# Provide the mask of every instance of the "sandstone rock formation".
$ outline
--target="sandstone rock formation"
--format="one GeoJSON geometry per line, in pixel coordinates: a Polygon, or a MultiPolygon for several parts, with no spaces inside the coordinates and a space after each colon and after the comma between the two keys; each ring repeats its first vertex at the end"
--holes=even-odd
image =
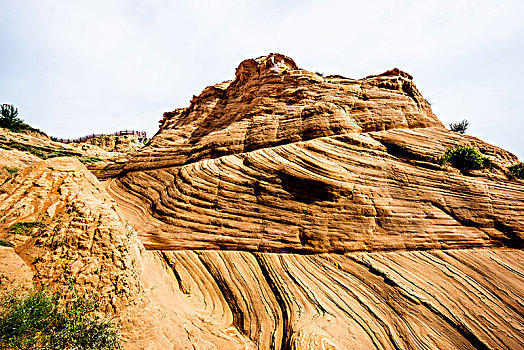
{"type": "Polygon", "coordinates": [[[0,276],[6,276],[21,259],[31,268],[32,281],[64,288],[70,278],[81,288],[100,293],[107,313],[118,317],[127,349],[492,349],[518,349],[524,347],[524,279],[522,241],[524,237],[524,182],[506,177],[506,168],[518,160],[513,154],[475,138],[446,130],[414,85],[410,75],[397,69],[359,80],[335,76],[324,77],[299,69],[289,57],[275,54],[240,63],[235,79],[205,89],[188,107],[164,114],[160,129],[148,146],[128,158],[129,162],[90,167],[101,183],[77,160],[65,158],[50,159],[21,170],[0,186],[0,234],[16,246],[0,250],[11,262],[0,265],[0,276]],[[447,148],[469,143],[494,160],[493,169],[464,174],[435,162],[447,148]],[[44,222],[23,238],[9,233],[15,222],[44,222]]]}
{"type": "Polygon", "coordinates": [[[0,187],[0,238],[15,244],[14,248],[0,247],[0,292],[15,287],[29,287],[33,284],[48,286],[60,292],[66,298],[72,295],[71,282],[79,293],[88,292],[98,296],[104,313],[118,321],[126,348],[141,349],[192,348],[193,344],[215,344],[222,348],[237,344],[238,349],[251,342],[232,326],[232,314],[226,311],[224,316],[214,314],[215,309],[207,310],[201,308],[197,301],[187,302],[187,296],[178,288],[173,272],[168,270],[161,253],[146,252],[134,233],[118,216],[114,210],[117,205],[94,176],[76,158],[53,158],[25,168],[18,172],[0,187]],[[25,236],[10,231],[14,223],[41,222],[25,236]],[[196,334],[194,339],[189,339],[189,334],[196,334]],[[207,314],[210,321],[205,320],[207,314]]]}
{"type": "Polygon", "coordinates": [[[509,153],[476,139],[446,130],[434,115],[408,74],[395,70],[360,80],[332,77],[325,78],[297,68],[291,59],[278,54],[240,63],[235,80],[208,88],[193,100],[189,108],[166,114],[159,132],[152,142],[125,165],[122,175],[111,182],[110,189],[125,209],[123,215],[138,226],[144,244],[150,249],[238,249],[255,251],[332,252],[478,247],[521,244],[524,233],[522,218],[524,195],[519,184],[507,180],[501,169],[518,161],[509,153]],[[459,144],[472,144],[492,157],[496,165],[494,171],[472,177],[448,171],[435,164],[446,148],[459,144]]]}
{"type": "Polygon", "coordinates": [[[53,141],[44,134],[37,132],[14,132],[7,129],[0,128],[0,183],[2,183],[10,174],[44,159],[65,156],[76,157],[87,163],[103,168],[111,164],[124,164],[127,160],[127,148],[134,151],[138,146],[138,139],[133,137],[126,141],[118,142],[122,146],[119,152],[106,150],[93,144],[83,143],[77,143],[69,144],[53,141]]]}
{"type": "Polygon", "coordinates": [[[135,151],[140,148],[144,146],[144,142],[147,138],[135,135],[103,135],[98,137],[90,138],[84,142],[87,144],[94,145],[99,147],[109,152],[129,153],[135,151]]]}

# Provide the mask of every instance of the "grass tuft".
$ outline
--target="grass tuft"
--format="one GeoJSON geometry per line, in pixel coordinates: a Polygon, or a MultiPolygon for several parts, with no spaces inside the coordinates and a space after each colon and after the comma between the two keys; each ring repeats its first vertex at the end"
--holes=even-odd
{"type": "Polygon", "coordinates": [[[98,157],[78,157],[79,160],[84,164],[90,164],[97,163],[102,161],[104,160],[98,157]]]}
{"type": "Polygon", "coordinates": [[[7,247],[12,247],[15,246],[11,243],[2,239],[0,239],[0,246],[7,247]]]}
{"type": "Polygon", "coordinates": [[[33,228],[37,227],[40,228],[44,228],[45,224],[39,221],[35,221],[31,222],[20,222],[15,224],[11,226],[8,232],[11,234],[27,235],[31,233],[33,228]]]}

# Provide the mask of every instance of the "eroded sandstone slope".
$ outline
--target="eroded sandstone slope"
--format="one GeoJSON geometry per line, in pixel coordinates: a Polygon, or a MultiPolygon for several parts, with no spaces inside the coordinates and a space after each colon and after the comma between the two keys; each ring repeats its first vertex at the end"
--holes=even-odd
{"type": "Polygon", "coordinates": [[[146,252],[133,231],[115,212],[116,204],[97,179],[76,158],[53,158],[25,168],[16,173],[0,187],[0,239],[11,243],[15,247],[0,247],[0,292],[17,288],[43,285],[58,291],[66,299],[73,294],[72,286],[80,293],[88,292],[98,297],[101,305],[101,311],[118,323],[125,349],[192,349],[194,344],[202,344],[203,348],[209,348],[206,343],[223,348],[242,349],[252,342],[232,326],[232,313],[225,310],[218,314],[219,309],[201,310],[201,306],[187,302],[186,295],[176,286],[176,279],[159,253],[146,252]],[[36,224],[27,232],[14,231],[16,223],[29,228],[28,223],[36,224]],[[211,323],[202,317],[207,313],[211,323]],[[188,334],[196,334],[193,340],[188,334]]]}
{"type": "Polygon", "coordinates": [[[12,257],[12,264],[0,264],[0,269],[11,270],[23,259],[25,266],[23,278],[41,282],[65,289],[68,279],[85,289],[97,291],[105,300],[106,312],[117,316],[123,328],[124,346],[129,349],[513,349],[524,348],[524,254],[522,250],[524,207],[524,182],[506,177],[505,168],[517,161],[515,155],[471,137],[450,132],[439,122],[407,73],[396,70],[358,80],[338,76],[324,77],[299,69],[291,59],[277,54],[241,63],[234,80],[211,87],[193,99],[190,107],[165,114],[158,134],[125,164],[92,168],[102,184],[77,161],[63,158],[38,163],[17,173],[0,187],[0,230],[16,247],[0,249],[12,257]],[[471,144],[494,160],[494,169],[464,174],[435,162],[449,146],[471,144]],[[25,237],[13,237],[9,230],[15,223],[36,220],[46,223],[25,237]]]}

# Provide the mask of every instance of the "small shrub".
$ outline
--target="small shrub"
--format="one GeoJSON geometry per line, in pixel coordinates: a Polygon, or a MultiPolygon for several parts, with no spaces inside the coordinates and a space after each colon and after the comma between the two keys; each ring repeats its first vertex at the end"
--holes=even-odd
{"type": "Polygon", "coordinates": [[[477,170],[484,169],[492,167],[492,162],[490,158],[482,155],[476,148],[469,146],[461,145],[456,147],[447,149],[443,156],[440,158],[439,163],[442,165],[450,165],[462,171],[477,170]]]}
{"type": "Polygon", "coordinates": [[[521,163],[514,164],[513,166],[509,167],[509,174],[513,177],[520,179],[524,179],[524,163],[520,162],[521,163]]]}
{"type": "Polygon", "coordinates": [[[467,130],[470,124],[470,122],[469,121],[464,119],[465,120],[463,120],[459,122],[449,124],[450,128],[450,130],[461,134],[464,134],[467,130]]]}
{"type": "Polygon", "coordinates": [[[104,160],[98,157],[78,157],[79,160],[84,164],[90,164],[100,162],[104,160]]]}
{"type": "Polygon", "coordinates": [[[20,170],[18,169],[20,168],[16,167],[4,166],[4,169],[11,175],[12,175],[20,170]]]}
{"type": "Polygon", "coordinates": [[[10,227],[9,232],[11,234],[15,234],[26,235],[30,234],[33,228],[37,227],[42,228],[46,226],[41,222],[39,221],[34,221],[32,222],[20,222],[15,224],[10,227]]]}
{"type": "Polygon", "coordinates": [[[96,313],[98,306],[97,302],[85,294],[80,296],[75,292],[73,299],[67,303],[59,303],[58,295],[43,289],[35,289],[24,295],[12,292],[3,297],[0,304],[0,348],[21,349],[120,349],[117,331],[110,321],[101,319],[96,313]]]}
{"type": "Polygon", "coordinates": [[[11,243],[2,239],[0,239],[0,246],[7,247],[12,247],[15,246],[11,243]]]}
{"type": "Polygon", "coordinates": [[[150,139],[149,139],[146,137],[139,137],[138,140],[145,146],[147,145],[150,139]]]}

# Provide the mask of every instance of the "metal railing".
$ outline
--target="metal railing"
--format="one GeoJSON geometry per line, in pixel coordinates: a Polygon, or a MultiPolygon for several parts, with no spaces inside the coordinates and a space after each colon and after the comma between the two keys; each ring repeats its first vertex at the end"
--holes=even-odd
{"type": "Polygon", "coordinates": [[[103,136],[112,136],[131,135],[135,135],[141,137],[147,137],[146,132],[142,131],[128,130],[122,130],[124,131],[120,131],[110,134],[92,134],[88,135],[75,139],[57,139],[58,142],[67,143],[65,144],[72,143],[84,142],[86,141],[93,138],[103,136]]]}

